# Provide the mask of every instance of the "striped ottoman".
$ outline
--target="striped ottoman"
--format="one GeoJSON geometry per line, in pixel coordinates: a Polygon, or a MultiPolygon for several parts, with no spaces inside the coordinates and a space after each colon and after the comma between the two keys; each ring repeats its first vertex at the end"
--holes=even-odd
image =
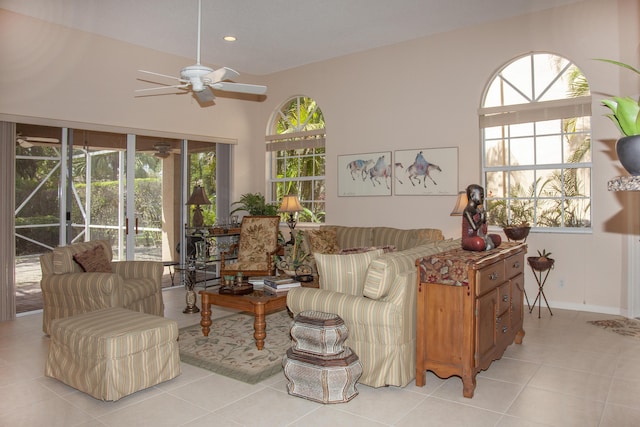
{"type": "Polygon", "coordinates": [[[65,318],[56,319],[51,323],[49,352],[45,367],[45,375],[59,380],[100,400],[113,401],[130,394],[176,377],[181,373],[178,345],[178,330],[176,322],[157,316],[136,312],[121,308],[108,308],[65,318]]]}

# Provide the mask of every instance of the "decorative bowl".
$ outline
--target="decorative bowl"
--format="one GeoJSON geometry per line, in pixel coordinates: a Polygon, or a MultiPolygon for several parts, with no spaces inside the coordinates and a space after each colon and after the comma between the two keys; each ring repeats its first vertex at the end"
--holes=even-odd
{"type": "Polygon", "coordinates": [[[545,271],[553,267],[555,260],[551,258],[542,259],[536,256],[531,257],[527,257],[528,262],[533,269],[537,271],[545,271]]]}
{"type": "Polygon", "coordinates": [[[503,228],[504,233],[509,240],[517,241],[526,239],[530,231],[531,227],[529,226],[517,226],[513,227],[507,227],[503,228]]]}

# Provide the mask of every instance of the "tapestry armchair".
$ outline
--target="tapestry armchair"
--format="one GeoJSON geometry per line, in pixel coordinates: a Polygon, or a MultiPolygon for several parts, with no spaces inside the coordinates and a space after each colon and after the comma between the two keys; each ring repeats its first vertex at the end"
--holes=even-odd
{"type": "Polygon", "coordinates": [[[161,283],[164,265],[160,262],[148,261],[128,261],[112,262],[112,249],[109,241],[98,240],[73,244],[68,246],[58,247],[40,257],[42,273],[41,285],[43,300],[43,332],[49,334],[50,322],[55,319],[67,317],[108,307],[121,307],[135,311],[161,316],[165,315],[161,283]]]}
{"type": "Polygon", "coordinates": [[[221,252],[221,276],[243,274],[243,276],[263,276],[275,274],[275,256],[281,249],[278,239],[280,216],[245,216],[242,220],[238,242],[234,244],[225,252],[221,252]],[[229,259],[237,250],[237,261],[230,264],[229,259]]]}

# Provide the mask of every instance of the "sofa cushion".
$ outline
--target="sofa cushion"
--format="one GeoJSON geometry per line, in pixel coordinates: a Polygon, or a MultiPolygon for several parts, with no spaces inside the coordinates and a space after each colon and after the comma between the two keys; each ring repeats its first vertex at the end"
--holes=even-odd
{"type": "Polygon", "coordinates": [[[337,241],[337,230],[333,227],[325,227],[320,229],[308,230],[305,233],[306,237],[308,240],[308,253],[335,254],[340,250],[337,241]]]}
{"type": "MultiPolygon", "coordinates": [[[[348,248],[359,247],[374,246],[372,237],[373,235],[373,227],[360,227],[338,226],[328,226],[336,228],[337,234],[337,240],[339,248],[348,248]]],[[[325,227],[321,225],[321,229],[325,227]]]]}
{"type": "Polygon", "coordinates": [[[397,250],[401,251],[412,248],[419,245],[428,243],[437,240],[442,240],[443,236],[441,230],[435,229],[400,229],[388,227],[373,227],[373,246],[392,245],[396,246],[397,250]]]}
{"type": "Polygon", "coordinates": [[[53,248],[53,268],[54,274],[79,273],[83,271],[81,266],[73,260],[73,255],[93,248],[100,243],[103,247],[108,260],[112,261],[112,252],[110,242],[105,240],[96,240],[93,241],[77,243],[70,245],[53,248]]]}
{"type": "Polygon", "coordinates": [[[111,264],[105,253],[102,245],[96,245],[96,246],[85,251],[74,254],[73,258],[82,268],[86,272],[106,272],[111,273],[112,269],[111,264]]]}
{"type": "Polygon", "coordinates": [[[356,296],[362,296],[363,292],[365,278],[367,274],[367,270],[372,261],[383,254],[383,249],[356,254],[344,255],[314,253],[319,276],[319,288],[356,296]]]}
{"type": "Polygon", "coordinates": [[[417,259],[425,256],[460,247],[460,239],[453,240],[433,242],[402,251],[387,253],[373,260],[368,269],[364,284],[363,295],[372,299],[380,299],[387,295],[396,277],[400,274],[418,268],[414,265],[417,259]]]}

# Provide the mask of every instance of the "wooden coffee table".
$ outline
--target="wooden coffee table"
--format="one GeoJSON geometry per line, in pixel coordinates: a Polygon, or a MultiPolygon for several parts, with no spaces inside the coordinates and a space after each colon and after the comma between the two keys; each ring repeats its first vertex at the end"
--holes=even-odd
{"type": "Polygon", "coordinates": [[[218,290],[208,291],[204,290],[199,292],[201,296],[201,321],[202,331],[204,336],[208,336],[212,322],[211,319],[211,304],[215,305],[240,310],[254,314],[254,336],[258,350],[262,350],[264,346],[264,342],[266,335],[266,326],[265,315],[282,310],[286,308],[286,293],[279,295],[273,295],[256,289],[253,293],[246,295],[237,295],[219,294],[218,290]]]}
{"type": "MultiPolygon", "coordinates": [[[[264,340],[266,336],[266,324],[265,315],[273,313],[285,309],[287,293],[276,295],[260,290],[254,290],[251,294],[243,295],[238,295],[220,294],[218,290],[207,291],[206,289],[199,292],[201,299],[201,321],[202,331],[204,336],[208,336],[212,322],[211,319],[211,304],[228,308],[237,309],[254,314],[254,336],[258,350],[262,350],[264,346],[264,340]]],[[[316,275],[312,282],[302,283],[302,287],[307,287],[318,288],[320,284],[316,275]]]]}

